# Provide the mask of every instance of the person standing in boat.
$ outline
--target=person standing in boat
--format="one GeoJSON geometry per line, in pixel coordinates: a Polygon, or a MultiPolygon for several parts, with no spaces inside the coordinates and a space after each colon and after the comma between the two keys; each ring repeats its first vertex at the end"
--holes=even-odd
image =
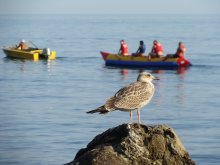
{"type": "Polygon", "coordinates": [[[169,54],[165,57],[163,61],[167,60],[169,58],[184,58],[186,50],[186,49],[185,45],[181,42],[180,43],[179,41],[177,50],[175,54],[169,54]]]}
{"type": "Polygon", "coordinates": [[[138,50],[137,49],[136,53],[132,54],[132,56],[144,56],[146,48],[145,43],[144,45],[144,41],[140,41],[140,44],[138,50]]]}
{"type": "Polygon", "coordinates": [[[150,53],[148,55],[148,59],[151,60],[151,58],[158,58],[163,57],[163,47],[161,43],[156,40],[153,41],[153,46],[150,53]]]}
{"type": "Polygon", "coordinates": [[[118,54],[120,55],[124,55],[124,56],[128,55],[128,46],[124,40],[121,40],[120,43],[120,48],[118,54]]]}
{"type": "Polygon", "coordinates": [[[24,50],[28,49],[28,47],[25,41],[26,40],[21,40],[21,41],[17,47],[17,49],[24,50]]]}

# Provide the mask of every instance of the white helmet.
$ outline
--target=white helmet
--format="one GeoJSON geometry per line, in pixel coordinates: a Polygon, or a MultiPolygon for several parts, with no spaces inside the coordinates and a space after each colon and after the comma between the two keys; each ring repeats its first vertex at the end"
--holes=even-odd
{"type": "Polygon", "coordinates": [[[23,39],[22,38],[21,42],[25,43],[25,40],[23,39]]]}

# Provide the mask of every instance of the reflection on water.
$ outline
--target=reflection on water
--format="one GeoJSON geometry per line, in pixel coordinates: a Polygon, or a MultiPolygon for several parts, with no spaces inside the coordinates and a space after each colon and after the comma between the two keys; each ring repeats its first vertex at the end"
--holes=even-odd
{"type": "Polygon", "coordinates": [[[126,80],[129,73],[128,69],[122,69],[121,68],[120,73],[122,77],[122,80],[126,80]]]}
{"type": "Polygon", "coordinates": [[[120,71],[121,75],[127,75],[129,71],[127,70],[129,69],[123,69],[121,70],[120,71]]]}
{"type": "Polygon", "coordinates": [[[50,72],[51,72],[53,68],[56,64],[56,60],[51,60],[47,59],[49,60],[41,60],[43,61],[43,65],[44,63],[47,67],[47,71],[50,72]]]}
{"type": "Polygon", "coordinates": [[[176,73],[181,75],[185,75],[189,69],[189,67],[180,67],[178,68],[176,73]]]}
{"type": "MultiPolygon", "coordinates": [[[[189,67],[179,67],[176,69],[172,69],[175,73],[181,75],[185,75],[189,69],[189,67]]],[[[166,70],[160,69],[154,69],[156,70],[152,70],[151,73],[156,74],[163,74],[167,71],[169,71],[167,68],[166,70]]]]}
{"type": "MultiPolygon", "coordinates": [[[[129,74],[129,70],[137,70],[138,73],[140,73],[144,71],[144,70],[148,70],[150,73],[155,74],[163,74],[167,71],[168,73],[170,70],[168,69],[163,70],[165,69],[150,69],[150,70],[146,68],[147,69],[131,69],[121,68],[120,71],[121,75],[127,75],[129,74]]],[[[179,75],[185,75],[189,69],[189,67],[179,67],[175,69],[170,69],[172,70],[171,71],[175,71],[173,72],[179,75]]],[[[109,69],[117,69],[117,67],[110,68],[112,67],[106,67],[109,69]]]]}
{"type": "Polygon", "coordinates": [[[47,72],[51,72],[56,64],[56,60],[41,60],[37,61],[22,59],[13,58],[5,57],[4,60],[4,62],[9,64],[12,63],[17,64],[17,66],[21,72],[24,72],[29,70],[38,69],[37,67],[33,67],[35,66],[39,66],[41,63],[45,65],[42,66],[46,66],[45,68],[47,72]],[[36,64],[37,65],[32,65],[32,64],[36,64]]]}
{"type": "Polygon", "coordinates": [[[51,70],[51,60],[47,60],[47,71],[50,72],[51,70]]]}
{"type": "Polygon", "coordinates": [[[163,74],[164,72],[164,70],[152,70],[152,74],[163,74]]]}

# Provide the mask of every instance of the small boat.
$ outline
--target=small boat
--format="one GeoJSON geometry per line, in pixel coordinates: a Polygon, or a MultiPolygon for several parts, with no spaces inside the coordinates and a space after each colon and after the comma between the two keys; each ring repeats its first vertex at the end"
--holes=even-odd
{"type": "Polygon", "coordinates": [[[50,49],[48,48],[43,49],[33,48],[29,48],[26,50],[21,50],[14,47],[7,47],[3,48],[3,50],[7,57],[12,58],[27,59],[37,61],[40,59],[42,59],[55,60],[56,56],[56,52],[54,51],[50,51],[50,49]]]}
{"type": "Polygon", "coordinates": [[[135,57],[131,55],[123,56],[124,55],[113,54],[100,51],[102,52],[100,52],[105,62],[106,66],[112,66],[125,67],[144,68],[148,67],[148,68],[152,67],[163,68],[171,68],[186,67],[191,66],[191,65],[190,61],[184,58],[169,58],[164,61],[164,57],[160,58],[152,58],[150,61],[147,56],[135,57]]]}

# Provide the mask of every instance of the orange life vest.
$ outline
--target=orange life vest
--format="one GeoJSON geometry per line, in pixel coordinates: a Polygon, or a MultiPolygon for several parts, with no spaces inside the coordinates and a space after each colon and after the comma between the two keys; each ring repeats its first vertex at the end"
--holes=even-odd
{"type": "Polygon", "coordinates": [[[161,44],[160,43],[156,43],[158,44],[154,45],[154,51],[157,55],[159,52],[163,52],[163,48],[161,44]]]}
{"type": "Polygon", "coordinates": [[[121,46],[121,53],[125,55],[128,55],[128,45],[126,43],[122,43],[121,46]]]}
{"type": "Polygon", "coordinates": [[[186,49],[184,45],[183,45],[177,48],[176,56],[177,54],[180,58],[184,58],[184,56],[186,49]]]}

